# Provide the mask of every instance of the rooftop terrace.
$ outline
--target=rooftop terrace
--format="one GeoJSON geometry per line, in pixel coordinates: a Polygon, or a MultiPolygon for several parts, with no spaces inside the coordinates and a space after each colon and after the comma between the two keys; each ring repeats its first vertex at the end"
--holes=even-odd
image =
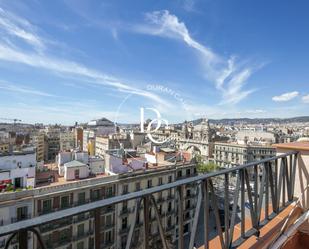
{"type": "MultiPolygon", "coordinates": [[[[27,248],[27,231],[33,232],[40,240],[41,236],[36,228],[40,225],[89,211],[100,212],[101,208],[129,200],[136,200],[134,215],[137,218],[137,212],[143,202],[143,236],[142,240],[143,248],[151,248],[148,243],[149,233],[149,205],[158,206],[152,194],[173,188],[176,190],[178,202],[184,204],[184,185],[195,183],[198,193],[197,202],[192,225],[192,230],[188,237],[184,236],[184,205],[178,205],[177,209],[179,220],[177,234],[179,238],[174,246],[166,240],[165,235],[157,208],[155,208],[162,248],[172,248],[176,247],[180,249],[197,247],[204,248],[307,248],[308,230],[295,229],[296,224],[301,221],[305,222],[304,215],[307,215],[308,206],[309,160],[309,145],[305,143],[276,145],[278,156],[219,171],[187,178],[135,192],[100,200],[83,205],[59,211],[11,224],[0,228],[0,235],[12,235],[6,244],[18,234],[19,245],[21,249],[27,248]],[[223,190],[224,196],[223,200],[217,196],[218,190],[215,183],[219,176],[223,181],[223,190]],[[222,209],[220,205],[221,200],[223,204],[222,209]]],[[[126,249],[130,249],[134,228],[137,222],[135,218],[129,229],[126,245],[126,249]]],[[[95,232],[95,249],[100,248],[101,235],[95,232]]],[[[94,223],[101,222],[95,218],[94,223]]],[[[42,243],[41,247],[45,248],[42,243]]]]}

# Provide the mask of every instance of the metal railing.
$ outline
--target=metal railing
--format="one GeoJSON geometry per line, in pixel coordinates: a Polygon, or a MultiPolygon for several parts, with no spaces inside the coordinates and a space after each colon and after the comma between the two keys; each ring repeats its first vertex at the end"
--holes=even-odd
{"type": "Polygon", "coordinates": [[[100,217],[102,207],[114,205],[126,201],[135,200],[134,216],[133,223],[128,225],[126,249],[130,248],[135,227],[137,226],[137,215],[141,208],[143,212],[143,244],[145,249],[151,248],[148,239],[150,235],[150,226],[149,211],[152,206],[157,221],[163,249],[167,249],[173,247],[167,238],[161,220],[154,194],[160,192],[174,188],[176,190],[178,221],[175,227],[178,226],[178,249],[184,249],[184,214],[186,202],[185,195],[185,186],[195,184],[198,193],[192,226],[188,248],[192,249],[196,239],[198,222],[203,221],[204,226],[202,246],[209,248],[210,233],[209,224],[211,216],[215,218],[216,234],[220,241],[222,248],[232,248],[239,245],[252,235],[258,236],[262,227],[294,200],[294,194],[295,176],[298,152],[290,152],[274,157],[210,173],[183,179],[170,183],[138,191],[93,202],[48,214],[0,227],[0,236],[11,235],[6,242],[6,248],[18,233],[19,249],[27,249],[27,232],[31,230],[37,237],[41,248],[45,248],[39,232],[36,228],[41,225],[47,224],[58,220],[91,211],[94,211],[95,248],[100,248],[101,243],[100,232],[95,230],[100,228],[100,217]],[[239,239],[233,240],[234,230],[237,220],[237,214],[241,232],[239,239]],[[246,218],[251,220],[252,227],[248,230],[245,226],[246,214],[246,207],[249,213],[246,218]],[[199,216],[203,206],[203,218],[199,216]],[[261,219],[263,211],[265,219],[261,219]]]}

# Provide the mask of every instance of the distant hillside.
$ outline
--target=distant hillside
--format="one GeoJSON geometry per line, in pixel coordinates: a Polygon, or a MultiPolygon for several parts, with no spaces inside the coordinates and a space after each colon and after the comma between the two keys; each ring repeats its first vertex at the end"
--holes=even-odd
{"type": "MultiPolygon", "coordinates": [[[[299,116],[301,117],[283,118],[245,118],[217,119],[209,119],[209,122],[213,124],[218,124],[216,123],[225,124],[239,123],[254,124],[260,124],[279,123],[284,123],[303,122],[309,122],[309,116],[299,116]]],[[[196,124],[200,123],[203,120],[201,119],[196,119],[198,120],[194,120],[193,123],[196,124]]]]}

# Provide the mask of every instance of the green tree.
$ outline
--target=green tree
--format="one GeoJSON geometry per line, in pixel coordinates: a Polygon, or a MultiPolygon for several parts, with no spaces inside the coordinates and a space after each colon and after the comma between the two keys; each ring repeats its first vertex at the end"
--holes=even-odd
{"type": "Polygon", "coordinates": [[[200,173],[207,173],[215,171],[217,169],[217,165],[213,162],[209,162],[207,163],[203,162],[201,156],[199,155],[198,154],[195,158],[195,159],[197,163],[197,171],[200,173]]]}

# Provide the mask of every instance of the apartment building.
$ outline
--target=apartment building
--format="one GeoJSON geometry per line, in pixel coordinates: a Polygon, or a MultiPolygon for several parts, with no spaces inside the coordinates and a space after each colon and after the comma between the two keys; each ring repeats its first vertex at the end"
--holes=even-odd
{"type": "MultiPolygon", "coordinates": [[[[118,195],[125,194],[173,182],[188,177],[196,176],[196,169],[194,164],[189,164],[185,165],[173,165],[150,168],[144,173],[139,172],[119,175],[118,191],[118,195]]],[[[178,203],[175,189],[170,189],[154,195],[161,221],[162,226],[168,240],[172,244],[176,241],[178,232],[178,203]]],[[[119,204],[116,208],[116,222],[117,232],[116,236],[117,248],[124,249],[126,244],[129,229],[134,220],[134,212],[136,205],[136,200],[129,201],[119,204]]],[[[185,202],[183,207],[184,213],[184,233],[187,234],[191,231],[194,213],[194,208],[196,207],[197,197],[196,185],[187,185],[184,190],[185,202]]],[[[150,230],[150,244],[152,248],[162,248],[162,246],[159,234],[159,229],[155,214],[155,210],[153,206],[149,210],[150,230]]],[[[143,212],[142,208],[138,213],[131,246],[133,248],[140,248],[143,237],[143,212]]]]}
{"type": "MultiPolygon", "coordinates": [[[[10,219],[21,213],[22,218],[35,217],[59,210],[76,206],[91,202],[148,188],[172,182],[182,178],[196,175],[195,165],[191,164],[179,165],[171,164],[167,166],[158,166],[150,165],[146,170],[129,172],[130,173],[115,175],[99,175],[94,178],[89,178],[82,180],[53,182],[46,186],[38,186],[33,189],[20,192],[23,195],[16,195],[16,193],[5,193],[0,196],[0,202],[6,201],[10,200],[13,208],[8,216],[4,216],[10,219]],[[22,201],[26,199],[29,203],[15,204],[22,201]],[[17,211],[16,208],[28,206],[22,210],[17,211]]],[[[69,218],[65,218],[55,222],[43,225],[38,228],[47,248],[65,249],[70,248],[87,249],[94,248],[95,243],[99,243],[100,248],[119,249],[124,248],[128,234],[130,226],[133,222],[133,213],[135,206],[135,201],[129,201],[126,203],[121,203],[116,205],[103,208],[95,212],[91,212],[69,218]],[[100,238],[100,241],[93,240],[95,235],[100,238]]],[[[155,195],[155,199],[157,204],[164,230],[168,236],[170,243],[173,243],[177,237],[177,206],[175,190],[171,189],[155,195]]],[[[185,233],[189,233],[191,228],[194,209],[196,202],[196,190],[195,186],[187,186],[184,190],[186,201],[184,205],[185,214],[184,215],[184,229],[185,233]]],[[[132,242],[132,248],[141,248],[143,214],[142,209],[139,212],[132,242]]],[[[160,248],[160,242],[157,222],[155,218],[154,208],[151,206],[149,217],[151,221],[151,244],[160,248]]],[[[34,235],[29,236],[29,248],[40,248],[39,244],[34,235]]],[[[7,206],[0,205],[0,214],[7,212],[7,206]]]]}
{"type": "MultiPolygon", "coordinates": [[[[105,152],[109,150],[122,148],[126,149],[127,148],[132,148],[131,139],[129,135],[127,134],[111,134],[107,136],[100,135],[96,137],[95,146],[96,155],[101,156],[99,157],[104,157],[106,153],[105,152]]],[[[138,138],[141,140],[143,139],[138,138]]]]}
{"type": "Polygon", "coordinates": [[[75,148],[79,148],[82,149],[83,147],[83,128],[81,127],[77,127],[75,128],[74,129],[74,136],[75,148]]]}
{"type": "MultiPolygon", "coordinates": [[[[94,236],[97,232],[101,239],[100,244],[102,248],[117,248],[114,246],[115,230],[114,224],[115,214],[115,207],[112,206],[99,210],[95,213],[87,213],[70,218],[66,218],[52,224],[41,226],[39,229],[47,248],[71,248],[86,249],[94,248],[94,236]],[[94,219],[100,220],[99,225],[95,228],[94,219]]],[[[102,199],[109,198],[116,195],[116,176],[106,176],[98,178],[78,181],[72,183],[68,183],[61,185],[56,185],[35,189],[36,193],[33,199],[34,203],[34,216],[38,216],[59,210],[76,206],[102,199]]],[[[34,248],[40,248],[37,240],[35,238],[34,243],[34,248]]]]}
{"type": "Polygon", "coordinates": [[[215,142],[214,145],[214,160],[217,165],[221,167],[232,167],[238,165],[245,164],[250,162],[257,161],[274,156],[276,152],[272,146],[268,145],[257,145],[246,143],[248,144],[226,143],[219,143],[215,142]]]}
{"type": "Polygon", "coordinates": [[[37,163],[36,158],[36,154],[34,150],[29,150],[31,151],[26,151],[14,152],[0,155],[0,189],[2,190],[7,188],[12,189],[20,189],[30,187],[34,187],[35,183],[35,170],[37,163]]]}
{"type": "Polygon", "coordinates": [[[57,154],[59,153],[60,149],[60,132],[58,131],[49,131],[51,132],[46,132],[45,141],[45,150],[44,161],[49,162],[51,162],[55,160],[57,154]]]}
{"type": "Polygon", "coordinates": [[[67,151],[71,150],[75,148],[75,136],[74,132],[70,131],[66,131],[64,132],[60,132],[60,138],[59,136],[60,142],[60,150],[63,151],[67,151]]]}
{"type": "MultiPolygon", "coordinates": [[[[24,195],[23,191],[18,193],[12,193],[6,194],[2,193],[0,197],[0,226],[5,226],[9,224],[31,218],[33,214],[33,200],[28,194],[24,195]]],[[[18,249],[18,241],[17,236],[10,243],[9,249],[18,249]]],[[[4,248],[5,242],[10,236],[5,236],[0,238],[0,248],[4,248]]],[[[28,240],[28,248],[33,248],[33,238],[30,234],[28,240]]]]}
{"type": "Polygon", "coordinates": [[[95,153],[95,144],[96,134],[94,130],[84,130],[83,133],[83,146],[82,150],[88,152],[89,155],[94,155],[95,153]]]}
{"type": "Polygon", "coordinates": [[[37,132],[39,133],[32,134],[31,137],[31,142],[36,148],[37,163],[38,162],[42,162],[44,161],[45,149],[45,133],[41,132],[37,132]]]}

